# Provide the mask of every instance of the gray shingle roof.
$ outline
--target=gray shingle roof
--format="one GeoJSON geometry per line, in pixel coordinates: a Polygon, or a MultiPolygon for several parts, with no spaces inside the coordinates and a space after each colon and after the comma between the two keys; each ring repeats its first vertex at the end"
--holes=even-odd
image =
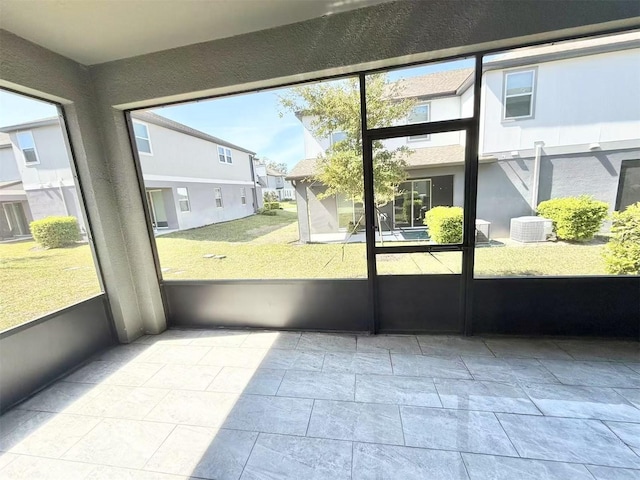
{"type": "MultiPolygon", "coordinates": [[[[407,169],[414,169],[428,167],[456,165],[460,165],[464,164],[465,154],[465,147],[461,145],[447,145],[413,149],[412,154],[406,158],[407,165],[407,169]]],[[[317,170],[317,159],[305,159],[298,163],[287,176],[287,179],[297,179],[312,178],[315,174],[317,170]]]]}
{"type": "Polygon", "coordinates": [[[132,118],[137,119],[151,123],[208,141],[209,141],[218,145],[224,146],[248,153],[255,156],[255,152],[236,145],[214,136],[205,133],[169,119],[160,115],[147,111],[136,111],[131,113],[132,118]]]}
{"type": "Polygon", "coordinates": [[[400,80],[396,84],[399,90],[395,98],[413,98],[417,97],[424,98],[454,95],[459,92],[459,89],[464,85],[467,80],[471,80],[474,72],[474,68],[459,69],[443,71],[421,76],[408,78],[400,80]]]}

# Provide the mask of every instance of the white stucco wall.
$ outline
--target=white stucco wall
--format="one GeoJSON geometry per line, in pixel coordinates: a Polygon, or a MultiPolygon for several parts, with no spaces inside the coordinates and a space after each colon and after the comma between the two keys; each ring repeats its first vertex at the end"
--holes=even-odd
{"type": "MultiPolygon", "coordinates": [[[[537,68],[534,108],[534,118],[508,121],[503,121],[503,92],[504,72],[510,70],[491,70],[484,75],[483,106],[481,128],[482,152],[486,154],[533,148],[534,142],[544,140],[546,148],[564,146],[638,139],[640,134],[640,49],[634,49],[540,63],[530,65],[537,68]]],[[[515,70],[528,67],[520,66],[515,70]]]]}
{"type": "Polygon", "coordinates": [[[4,182],[11,181],[21,180],[20,171],[19,171],[12,147],[6,147],[4,148],[0,148],[0,182],[4,182]]]}

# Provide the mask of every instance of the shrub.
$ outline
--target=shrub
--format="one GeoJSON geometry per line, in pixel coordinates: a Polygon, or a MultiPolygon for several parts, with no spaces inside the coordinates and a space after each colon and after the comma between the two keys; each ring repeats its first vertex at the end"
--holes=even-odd
{"type": "Polygon", "coordinates": [[[604,255],[606,271],[611,274],[640,274],[640,202],[628,206],[623,212],[614,212],[612,226],[611,230],[612,236],[603,253],[604,255]]]}
{"type": "Polygon", "coordinates": [[[426,213],[424,223],[427,225],[430,238],[437,243],[442,244],[461,243],[463,238],[463,209],[460,207],[451,207],[439,206],[433,208],[426,213]]]}
{"type": "Polygon", "coordinates": [[[608,209],[607,203],[596,200],[592,197],[584,195],[577,197],[571,197],[551,199],[540,203],[537,209],[538,214],[553,221],[555,231],[559,239],[578,241],[584,241],[592,239],[600,229],[607,215],[608,209]]]}
{"type": "Polygon", "coordinates": [[[276,216],[277,214],[277,210],[272,210],[264,208],[260,208],[262,209],[258,209],[257,213],[261,215],[270,216],[276,216]]]}
{"type": "Polygon", "coordinates": [[[264,204],[264,208],[267,210],[277,210],[281,208],[280,203],[281,202],[274,201],[272,202],[265,202],[264,204]]]}
{"type": "Polygon", "coordinates": [[[275,202],[279,201],[278,200],[278,195],[274,192],[265,192],[263,195],[263,199],[264,203],[275,202]]]}
{"type": "Polygon", "coordinates": [[[56,217],[52,216],[31,222],[30,226],[31,232],[34,238],[42,247],[49,248],[58,248],[75,243],[79,238],[80,233],[78,223],[76,218],[71,216],[63,217],[56,217]]]}

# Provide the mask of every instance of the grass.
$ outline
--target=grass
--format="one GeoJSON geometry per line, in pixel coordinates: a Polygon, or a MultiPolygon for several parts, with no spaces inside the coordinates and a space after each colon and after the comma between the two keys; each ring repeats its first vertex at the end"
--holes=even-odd
{"type": "MultiPolygon", "coordinates": [[[[264,279],[287,278],[367,278],[366,248],[364,244],[299,244],[297,218],[294,204],[285,203],[276,216],[257,215],[238,220],[160,236],[156,240],[164,279],[264,279]],[[212,254],[225,258],[211,258],[212,254]]],[[[100,292],[88,244],[71,248],[48,250],[41,249],[32,241],[0,245],[0,331],[89,297],[100,292]]],[[[602,243],[582,245],[558,242],[554,244],[483,247],[476,250],[475,274],[479,276],[547,275],[593,275],[606,274],[601,256],[602,243]]],[[[423,253],[380,255],[376,261],[379,274],[460,273],[462,258],[458,251],[431,255],[423,253]]]]}

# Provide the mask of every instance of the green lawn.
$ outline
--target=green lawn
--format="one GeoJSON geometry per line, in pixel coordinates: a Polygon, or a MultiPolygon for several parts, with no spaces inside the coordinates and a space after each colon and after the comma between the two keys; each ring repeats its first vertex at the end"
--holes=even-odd
{"type": "MultiPolygon", "coordinates": [[[[283,203],[284,208],[274,216],[258,215],[230,222],[160,236],[156,239],[164,279],[346,278],[366,278],[366,249],[364,244],[298,244],[298,230],[295,204],[283,203]],[[223,258],[209,258],[212,254],[223,258]]],[[[85,245],[62,249],[42,250],[32,241],[0,245],[0,331],[99,293],[99,288],[89,247],[85,245]]],[[[476,276],[513,275],[590,275],[605,274],[601,253],[602,244],[574,245],[559,242],[555,244],[483,247],[476,250],[476,276]]],[[[379,274],[459,273],[461,268],[461,253],[449,252],[432,255],[423,253],[379,256],[377,266],[379,274]]]]}

